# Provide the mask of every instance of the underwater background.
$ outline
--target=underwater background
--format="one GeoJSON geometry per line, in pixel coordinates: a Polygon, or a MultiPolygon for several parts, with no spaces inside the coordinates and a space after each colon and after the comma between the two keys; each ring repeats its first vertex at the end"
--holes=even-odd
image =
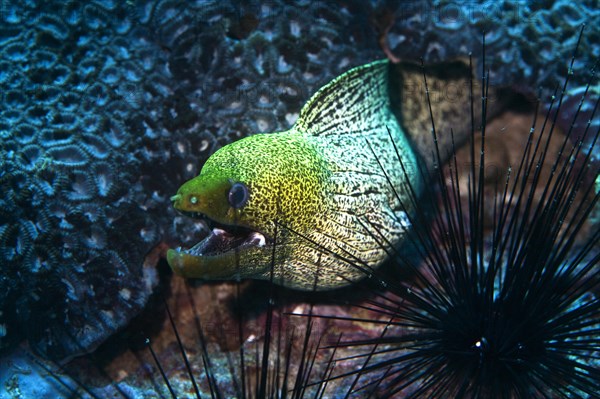
{"type": "MultiPolygon", "coordinates": [[[[172,393],[158,370],[161,365],[178,397],[197,397],[166,310],[171,309],[203,396],[208,394],[206,362],[196,334],[202,330],[222,397],[239,397],[244,385],[238,366],[241,342],[249,345],[264,338],[271,286],[265,282],[217,283],[186,282],[172,275],[163,258],[165,248],[192,242],[204,226],[175,212],[169,199],[183,182],[197,175],[205,160],[218,148],[250,134],[286,130],[294,124],[303,105],[319,87],[351,68],[378,59],[439,63],[470,55],[481,64],[483,34],[491,85],[508,86],[520,93],[548,98],[567,75],[572,75],[558,126],[568,130],[583,90],[592,78],[592,93],[600,91],[591,71],[600,54],[600,11],[596,1],[232,1],[68,1],[0,0],[0,355],[0,398],[124,397],[139,398],[170,397],[172,393]],[[572,70],[567,69],[584,23],[584,29],[572,70]],[[159,362],[148,349],[146,338],[151,338],[159,362]],[[203,324],[199,329],[194,321],[199,314],[203,324]]],[[[316,296],[274,288],[281,308],[275,319],[282,331],[298,331],[291,343],[292,364],[309,357],[303,351],[302,331],[318,331],[330,345],[343,329],[347,337],[376,337],[382,326],[366,326],[358,321],[340,327],[335,320],[314,320],[288,315],[316,313],[359,318],[362,310],[345,307],[326,295],[316,296]]],[[[303,395],[337,397],[337,388],[350,384],[338,379],[321,392],[303,391],[303,395]]],[[[254,378],[260,363],[256,345],[248,348],[249,378],[254,378]]],[[[331,351],[317,354],[322,365],[313,375],[325,375],[331,351]]],[[[347,358],[336,366],[347,371],[358,369],[361,363],[347,358]]],[[[581,115],[574,131],[582,132],[588,119],[581,115]]],[[[354,293],[341,291],[342,302],[353,300],[354,293]]],[[[594,99],[588,99],[584,111],[589,112],[594,99]]],[[[595,116],[591,130],[597,130],[600,122],[595,116]]]]}

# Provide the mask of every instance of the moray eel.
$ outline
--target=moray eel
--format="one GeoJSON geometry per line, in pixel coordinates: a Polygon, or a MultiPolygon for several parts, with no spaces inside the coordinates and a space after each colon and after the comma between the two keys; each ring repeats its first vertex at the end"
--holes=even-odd
{"type": "MultiPolygon", "coordinates": [[[[212,230],[206,238],[189,249],[170,249],[167,254],[168,262],[175,274],[190,278],[215,279],[269,279],[272,271],[275,282],[287,287],[304,290],[325,290],[345,286],[359,280],[386,260],[390,246],[400,242],[410,227],[410,216],[414,203],[408,193],[420,193],[423,183],[417,165],[418,156],[410,142],[415,141],[421,152],[431,151],[431,141],[410,140],[398,121],[404,114],[392,106],[391,99],[398,97],[410,79],[422,78],[422,71],[406,75],[400,82],[390,77],[396,67],[385,60],[354,68],[322,87],[304,106],[295,125],[288,131],[250,136],[221,148],[206,161],[199,175],[182,185],[172,200],[175,209],[204,217],[212,230]]],[[[411,119],[411,129],[430,132],[429,109],[415,109],[412,99],[404,100],[406,110],[426,117],[411,119]]]]}

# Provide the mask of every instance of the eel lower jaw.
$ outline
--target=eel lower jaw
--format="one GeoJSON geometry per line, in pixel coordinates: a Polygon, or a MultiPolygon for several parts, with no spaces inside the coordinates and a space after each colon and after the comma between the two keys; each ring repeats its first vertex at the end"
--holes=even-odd
{"type": "Polygon", "coordinates": [[[272,246],[272,240],[260,232],[237,226],[220,226],[213,228],[204,239],[188,249],[177,248],[168,250],[167,255],[167,260],[174,273],[187,278],[220,279],[232,278],[239,273],[239,260],[250,252],[267,252],[272,246]]]}

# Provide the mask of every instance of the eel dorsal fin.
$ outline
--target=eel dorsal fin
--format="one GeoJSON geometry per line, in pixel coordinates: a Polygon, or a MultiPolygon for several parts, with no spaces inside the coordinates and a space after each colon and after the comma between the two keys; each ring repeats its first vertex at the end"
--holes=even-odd
{"type": "MultiPolygon", "coordinates": [[[[302,109],[294,129],[310,135],[321,136],[348,134],[380,134],[387,126],[395,134],[406,134],[410,140],[414,149],[430,167],[434,162],[431,152],[434,146],[431,130],[431,117],[425,92],[423,75],[425,74],[432,94],[431,106],[443,162],[451,147],[451,127],[458,146],[469,137],[471,130],[471,102],[469,86],[474,83],[473,96],[480,96],[481,86],[472,79],[472,73],[466,60],[458,60],[422,66],[409,62],[390,65],[389,60],[380,60],[352,69],[336,78],[316,92],[302,109]]],[[[504,107],[505,99],[499,96],[496,87],[489,87],[488,97],[495,99],[487,103],[487,118],[491,118],[504,107]]],[[[473,101],[475,130],[481,125],[481,101],[473,101]]]]}
{"type": "Polygon", "coordinates": [[[389,64],[387,60],[380,60],[352,69],[336,78],[315,93],[302,109],[294,128],[304,133],[317,136],[336,135],[347,133],[366,133],[385,127],[384,123],[388,120],[391,112],[388,91],[388,72],[389,64]]]}

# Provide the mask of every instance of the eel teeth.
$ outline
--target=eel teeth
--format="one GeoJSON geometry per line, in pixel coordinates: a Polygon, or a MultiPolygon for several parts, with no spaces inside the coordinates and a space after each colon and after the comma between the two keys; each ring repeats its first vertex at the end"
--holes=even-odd
{"type": "Polygon", "coordinates": [[[259,247],[264,247],[266,244],[266,239],[264,235],[258,232],[254,232],[250,234],[249,239],[250,243],[259,247]]]}

